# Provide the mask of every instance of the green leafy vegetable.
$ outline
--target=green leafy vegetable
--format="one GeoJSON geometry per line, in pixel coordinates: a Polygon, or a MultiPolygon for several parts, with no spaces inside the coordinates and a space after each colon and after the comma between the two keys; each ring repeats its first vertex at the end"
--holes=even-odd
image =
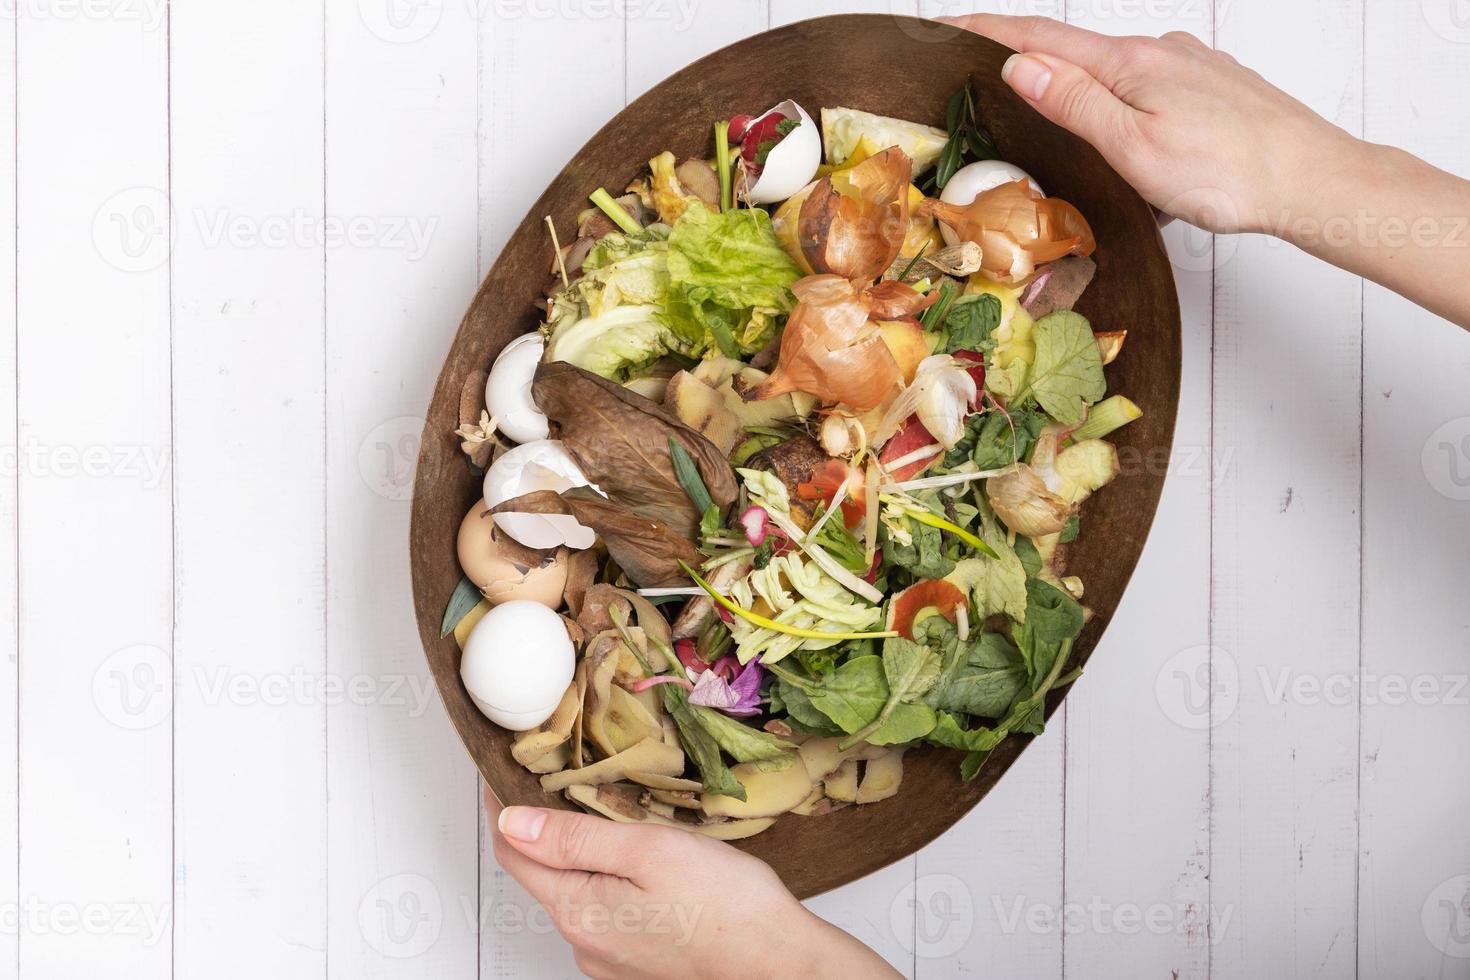
{"type": "Polygon", "coordinates": [[[729,211],[733,205],[733,181],[729,134],[729,120],[722,120],[715,124],[716,171],[720,182],[721,194],[721,211],[729,211]]]}
{"type": "Polygon", "coordinates": [[[675,477],[696,509],[701,515],[701,526],[705,523],[712,511],[718,518],[719,511],[701,477],[697,467],[689,453],[677,439],[671,436],[668,441],[669,449],[675,477]]]}
{"type": "Polygon", "coordinates": [[[992,137],[984,125],[979,122],[977,114],[977,100],[972,81],[968,82],[950,98],[946,110],[946,122],[949,138],[940,154],[931,183],[934,190],[942,190],[954,174],[965,162],[1000,158],[992,137]]]}
{"type": "Polygon", "coordinates": [[[970,417],[960,441],[944,458],[943,463],[947,468],[953,468],[971,459],[979,470],[1001,469],[1027,459],[1037,439],[1047,423],[1046,417],[1041,413],[1021,408],[1011,408],[1008,414],[997,410],[977,413],[970,417]]]}
{"type": "Polygon", "coordinates": [[[480,589],[466,577],[462,576],[448,602],[441,623],[440,637],[442,638],[450,634],[460,622],[483,598],[480,589]]]}
{"type": "Polygon", "coordinates": [[[1086,407],[1104,397],[1106,385],[1099,347],[1087,319],[1072,311],[1057,311],[1038,320],[1033,329],[1036,354],[1029,382],[1017,395],[1018,399],[1031,395],[1055,421],[1074,426],[1083,420],[1086,407]]]}
{"type": "Polygon", "coordinates": [[[795,304],[789,288],[801,275],[776,239],[769,214],[761,209],[738,208],[716,213],[696,201],[678,219],[669,238],[667,319],[669,326],[691,353],[702,352],[714,344],[730,357],[749,357],[767,344],[774,335],[778,322],[795,304]]]}
{"type": "Polygon", "coordinates": [[[795,745],[766,732],[751,727],[734,718],[706,706],[689,704],[692,715],[723,751],[739,762],[754,762],[762,764],[762,768],[772,771],[788,768],[796,759],[795,745]]]}
{"type": "Polygon", "coordinates": [[[953,280],[945,277],[938,288],[938,299],[921,315],[920,320],[921,327],[926,331],[936,330],[945,322],[945,318],[959,288],[953,280]]]}
{"type": "Polygon", "coordinates": [[[963,298],[955,302],[944,317],[946,337],[938,353],[952,353],[959,351],[989,352],[996,346],[992,333],[1000,323],[1002,313],[1000,301],[992,294],[982,294],[963,298]]]}
{"type": "Polygon", "coordinates": [[[941,659],[935,652],[923,644],[900,637],[885,640],[882,657],[882,671],[887,693],[876,716],[840,743],[839,748],[845,750],[862,741],[870,741],[874,744],[891,744],[923,737],[934,725],[933,713],[919,702],[934,686],[941,673],[941,659]]]}
{"type": "Polygon", "coordinates": [[[955,561],[944,554],[942,532],[937,528],[915,522],[910,524],[912,542],[906,545],[895,539],[886,528],[883,537],[883,555],[885,563],[897,566],[909,572],[917,579],[946,578],[955,568],[955,561]]]}
{"type": "Polygon", "coordinates": [[[1058,540],[1060,544],[1067,544],[1076,540],[1080,533],[1080,514],[1073,513],[1069,518],[1058,540]]]}

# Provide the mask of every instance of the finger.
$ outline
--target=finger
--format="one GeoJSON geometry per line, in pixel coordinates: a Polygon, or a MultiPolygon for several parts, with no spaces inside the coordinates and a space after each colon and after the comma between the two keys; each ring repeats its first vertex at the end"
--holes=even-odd
{"type": "Polygon", "coordinates": [[[1002,68],[1002,77],[1018,94],[1047,118],[1083,138],[1106,155],[1110,152],[1126,148],[1123,144],[1136,125],[1137,111],[1120,100],[1098,80],[1078,66],[1055,56],[1036,54],[1016,54],[1002,68]]]}
{"type": "Polygon", "coordinates": [[[1104,78],[1118,59],[1117,48],[1118,40],[1046,17],[987,14],[974,14],[939,19],[990,38],[1018,52],[1032,52],[1055,55],[1085,68],[1096,76],[1104,78]]]}
{"type": "Polygon", "coordinates": [[[581,870],[624,878],[637,882],[644,876],[655,853],[662,861],[670,858],[670,851],[680,849],[686,841],[682,832],[660,828],[622,825],[588,814],[515,806],[501,812],[498,825],[507,842],[519,852],[548,867],[570,870],[581,870]]]}

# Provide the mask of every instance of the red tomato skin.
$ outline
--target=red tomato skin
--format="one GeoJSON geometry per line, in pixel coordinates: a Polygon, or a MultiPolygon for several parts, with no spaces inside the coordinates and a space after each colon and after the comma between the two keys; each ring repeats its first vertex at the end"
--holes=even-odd
{"type": "Polygon", "coordinates": [[[936,607],[940,614],[953,623],[957,620],[956,607],[968,601],[963,592],[952,583],[942,579],[928,579],[917,583],[895,596],[892,607],[893,619],[890,628],[899,632],[903,637],[913,640],[912,630],[915,617],[925,608],[936,607]]]}

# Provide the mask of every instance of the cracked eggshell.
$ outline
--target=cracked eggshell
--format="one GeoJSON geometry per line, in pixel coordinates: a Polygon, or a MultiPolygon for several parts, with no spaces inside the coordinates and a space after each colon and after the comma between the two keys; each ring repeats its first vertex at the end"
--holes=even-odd
{"type": "Polygon", "coordinates": [[[820,130],[803,108],[792,100],[787,100],[761,114],[760,119],[776,111],[786,118],[799,118],[800,124],[771,149],[759,177],[746,193],[750,201],[757,204],[769,204],[784,201],[796,194],[812,181],[823,159],[820,130]]]}
{"type": "MultiPolygon", "coordinates": [[[[559,441],[538,440],[520,445],[497,458],[484,478],[483,493],[486,506],[492,508],[509,500],[540,490],[548,490],[559,493],[575,487],[590,486],[600,494],[601,490],[588,481],[559,441]]],[[[527,547],[542,549],[556,548],[564,545],[574,549],[585,549],[595,544],[596,534],[568,514],[501,513],[494,515],[495,522],[506,533],[527,547]]]]}
{"type": "Polygon", "coordinates": [[[483,714],[497,725],[515,732],[536,728],[553,713],[573,679],[576,653],[561,617],[543,604],[526,600],[513,600],[491,608],[466,638],[459,674],[472,700],[483,714]]]}
{"type": "Polygon", "coordinates": [[[549,432],[548,420],[535,404],[531,394],[532,379],[545,351],[545,339],[538,331],[518,337],[504,348],[493,364],[486,383],[486,407],[497,422],[498,430],[514,441],[522,444],[546,439],[549,432]]]}
{"type": "Polygon", "coordinates": [[[568,575],[568,554],[566,548],[558,549],[546,564],[526,569],[507,558],[497,536],[497,526],[483,499],[473,506],[462,521],[457,538],[457,551],[460,564],[466,576],[480,589],[483,596],[493,605],[518,600],[529,600],[556,610],[561,605],[568,575]]]}
{"type": "MultiPolygon", "coordinates": [[[[1027,172],[1012,164],[998,160],[986,160],[968,164],[955,172],[941,192],[940,199],[943,203],[963,206],[971,204],[980,194],[1002,184],[1025,178],[1038,193],[1045,195],[1038,183],[1027,172]]],[[[947,244],[952,245],[958,243],[959,239],[955,232],[942,222],[939,222],[940,230],[947,244]]]]}

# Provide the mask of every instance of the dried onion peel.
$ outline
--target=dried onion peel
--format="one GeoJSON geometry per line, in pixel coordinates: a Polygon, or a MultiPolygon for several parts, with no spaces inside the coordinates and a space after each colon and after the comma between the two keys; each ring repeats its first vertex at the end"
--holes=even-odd
{"type": "Polygon", "coordinates": [[[1088,256],[1095,251],[1096,243],[1092,230],[1077,208],[1062,199],[1044,197],[1024,178],[982,192],[970,205],[956,205],[929,198],[921,206],[921,213],[930,214],[949,227],[963,240],[974,242],[982,248],[982,269],[994,278],[1013,283],[1029,277],[1040,264],[1053,261],[1069,254],[1088,256]]]}

